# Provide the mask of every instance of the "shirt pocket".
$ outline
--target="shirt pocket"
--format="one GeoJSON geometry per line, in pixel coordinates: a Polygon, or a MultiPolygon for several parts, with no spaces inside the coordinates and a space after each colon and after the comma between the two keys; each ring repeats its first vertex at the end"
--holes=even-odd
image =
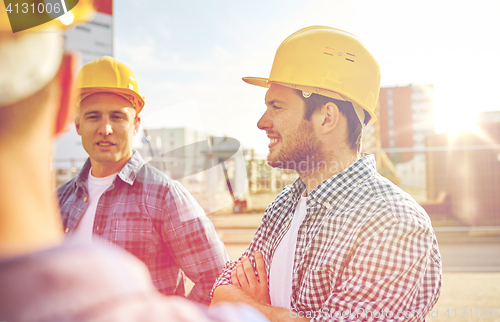
{"type": "Polygon", "coordinates": [[[140,259],[147,265],[149,250],[152,245],[152,239],[153,227],[152,220],[148,217],[144,215],[136,215],[132,216],[125,214],[115,216],[113,223],[113,242],[131,253],[140,259]]]}
{"type": "Polygon", "coordinates": [[[331,287],[334,283],[334,275],[330,270],[325,267],[321,268],[307,268],[303,277],[300,283],[300,286],[297,293],[297,307],[303,308],[309,310],[317,311],[320,310],[323,304],[327,300],[331,293],[331,287]]]}

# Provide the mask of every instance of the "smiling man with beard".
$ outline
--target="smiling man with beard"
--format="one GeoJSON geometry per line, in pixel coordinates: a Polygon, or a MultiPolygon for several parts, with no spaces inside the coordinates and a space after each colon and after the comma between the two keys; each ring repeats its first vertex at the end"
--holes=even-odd
{"type": "Polygon", "coordinates": [[[442,281],[441,260],[436,239],[428,215],[409,195],[377,173],[374,156],[360,154],[363,126],[377,119],[374,113],[380,86],[379,65],[358,38],[341,30],[322,26],[313,26],[298,31],[287,38],[278,48],[269,78],[244,77],[247,83],[268,88],[265,98],[266,110],[257,125],[270,138],[268,164],[273,167],[297,170],[299,177],[292,185],[286,186],[266,210],[261,223],[249,247],[237,262],[229,261],[213,288],[213,303],[224,301],[244,302],[257,308],[272,321],[301,320],[328,321],[373,321],[381,318],[385,321],[423,321],[439,297],[442,281]]]}

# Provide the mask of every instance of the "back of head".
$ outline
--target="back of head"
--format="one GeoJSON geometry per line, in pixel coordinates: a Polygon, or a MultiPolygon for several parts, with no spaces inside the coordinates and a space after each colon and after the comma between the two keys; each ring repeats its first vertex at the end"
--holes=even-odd
{"type": "Polygon", "coordinates": [[[32,95],[42,88],[53,79],[61,63],[64,49],[62,31],[73,24],[87,20],[93,12],[92,1],[88,0],[81,1],[65,15],[54,19],[45,12],[39,13],[37,9],[33,12],[29,10],[25,14],[20,11],[16,14],[15,9],[6,10],[5,3],[0,3],[0,107],[13,104],[32,95]],[[34,22],[48,21],[42,24],[28,28],[34,22]]]}
{"type": "MultiPolygon", "coordinates": [[[[50,97],[50,85],[56,76],[64,60],[63,30],[75,22],[83,21],[89,18],[92,12],[92,1],[82,0],[62,17],[54,19],[45,12],[40,14],[37,10],[24,13],[20,10],[16,15],[16,9],[9,8],[10,13],[8,15],[4,2],[0,2],[0,139],[13,131],[26,133],[30,123],[38,121],[44,112],[44,104],[50,97]],[[37,26],[32,24],[47,21],[37,26]]],[[[72,81],[62,77],[65,82],[72,81]]],[[[62,8],[58,8],[62,13],[62,8]]]]}
{"type": "MultiPolygon", "coordinates": [[[[70,23],[66,26],[58,19],[51,20],[42,14],[28,12],[25,16],[7,15],[6,1],[0,1],[0,151],[0,177],[2,181],[0,188],[0,258],[14,256],[45,248],[58,243],[61,239],[60,217],[54,197],[49,169],[53,136],[63,130],[67,122],[70,103],[70,92],[73,79],[73,68],[76,58],[73,54],[65,53],[63,43],[63,31],[70,23]],[[47,21],[37,26],[30,24],[47,21]]],[[[65,14],[66,19],[71,13],[74,23],[87,18],[92,11],[92,3],[88,0],[80,0],[71,12],[65,14]]]]}

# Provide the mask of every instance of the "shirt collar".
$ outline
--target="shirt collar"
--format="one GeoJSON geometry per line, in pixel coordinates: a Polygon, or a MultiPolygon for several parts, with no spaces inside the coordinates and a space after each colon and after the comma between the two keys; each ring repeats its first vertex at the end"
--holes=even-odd
{"type": "Polygon", "coordinates": [[[292,196],[293,200],[297,200],[301,195],[305,189],[306,187],[304,183],[299,176],[292,185],[291,188],[292,196]]]}
{"type": "MultiPolygon", "coordinates": [[[[369,154],[359,159],[347,168],[324,181],[309,193],[310,198],[308,199],[325,206],[330,209],[340,200],[357,186],[376,173],[376,162],[373,154],[369,154]]],[[[306,187],[300,177],[292,184],[292,195],[295,201],[297,200],[306,187]]]]}
{"type": "Polygon", "coordinates": [[[122,169],[118,174],[118,175],[122,180],[130,185],[133,185],[138,173],[144,164],[146,163],[139,153],[138,151],[133,151],[133,155],[132,157],[122,169]]]}
{"type": "MultiPolygon", "coordinates": [[[[129,185],[133,185],[139,171],[146,162],[142,158],[138,151],[133,151],[132,157],[120,171],[117,176],[123,181],[129,185]]],[[[88,179],[88,175],[91,165],[89,157],[83,167],[79,173],[76,182],[76,189],[81,186],[81,188],[85,187],[88,179]]]]}

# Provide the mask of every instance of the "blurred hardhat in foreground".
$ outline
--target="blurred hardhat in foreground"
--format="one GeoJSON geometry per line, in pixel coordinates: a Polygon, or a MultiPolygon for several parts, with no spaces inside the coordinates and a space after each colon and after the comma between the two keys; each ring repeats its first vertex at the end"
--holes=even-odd
{"type": "MultiPolygon", "coordinates": [[[[10,105],[26,98],[40,90],[54,78],[60,66],[64,52],[63,35],[64,29],[87,20],[91,18],[93,11],[93,0],[80,0],[73,8],[64,15],[28,29],[13,32],[4,1],[0,1],[0,107],[10,105]]],[[[25,25],[32,21],[43,21],[49,19],[46,13],[39,14],[36,9],[34,13],[29,10],[24,16],[16,17],[18,26],[25,25]]]]}

